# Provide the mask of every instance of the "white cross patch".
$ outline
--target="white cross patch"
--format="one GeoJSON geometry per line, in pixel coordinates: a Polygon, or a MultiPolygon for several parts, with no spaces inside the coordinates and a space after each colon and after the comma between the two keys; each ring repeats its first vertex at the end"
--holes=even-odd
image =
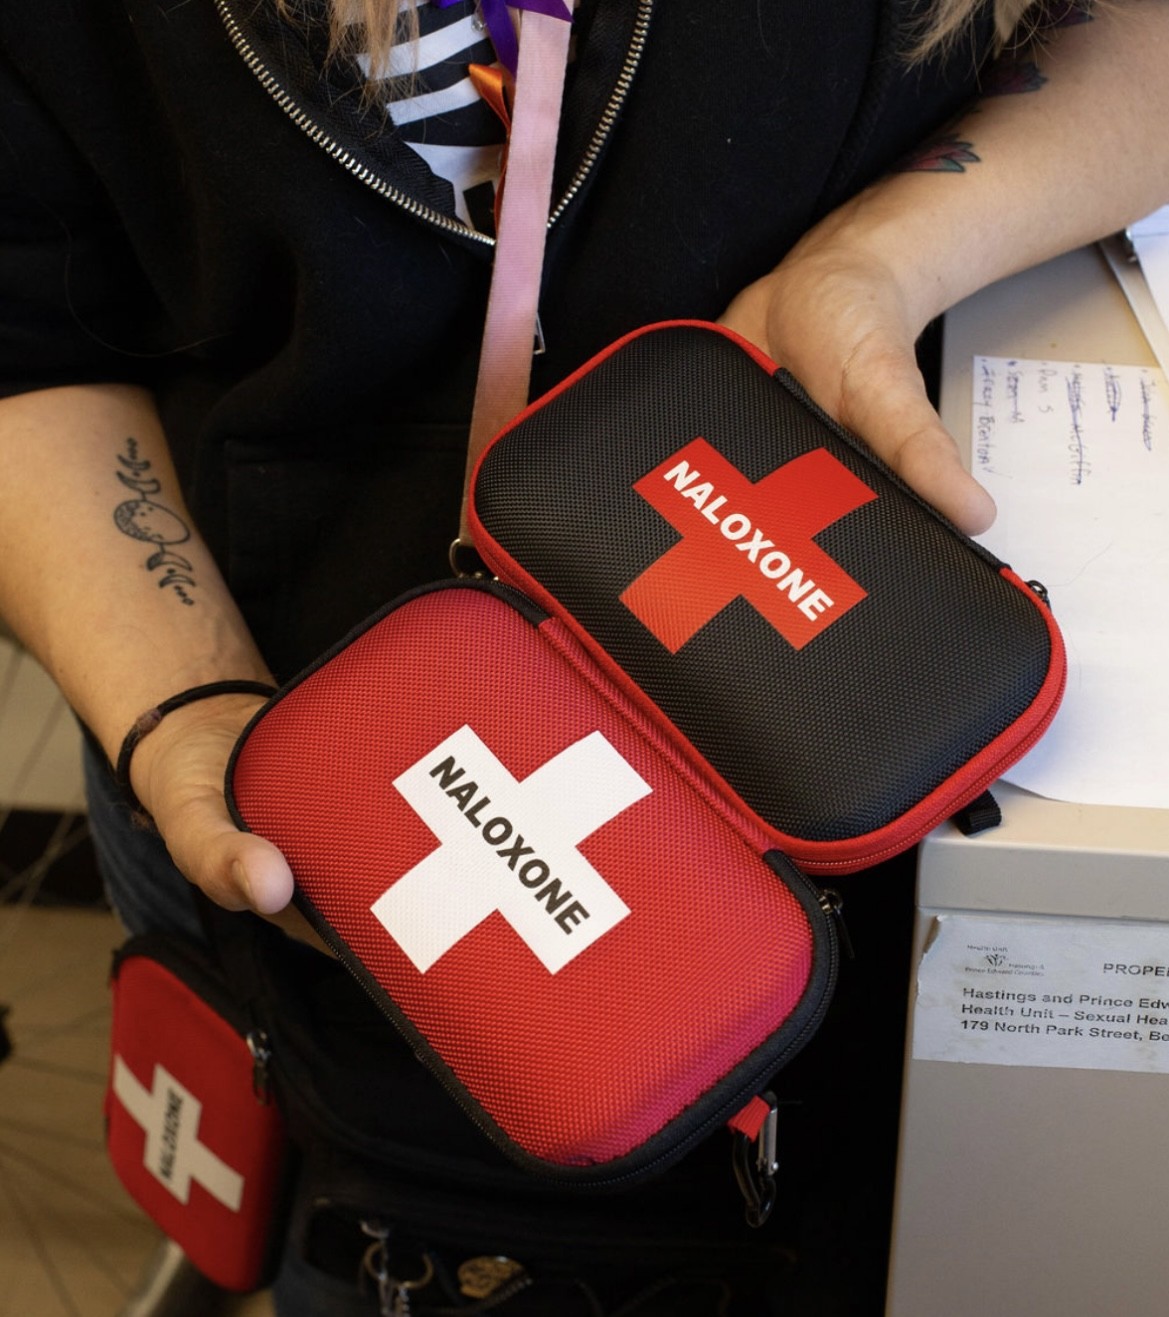
{"type": "Polygon", "coordinates": [[[492,913],[498,910],[551,973],[557,972],[630,913],[627,906],[577,848],[585,838],[652,790],[598,731],[584,737],[518,782],[469,726],[462,727],[396,779],[394,785],[440,841],[440,846],[406,873],[372,905],[372,912],[422,973],[492,913]]]}
{"type": "Polygon", "coordinates": [[[202,1103],[159,1063],[154,1066],[151,1092],[143,1086],[120,1056],[114,1056],[113,1091],[128,1113],[146,1132],[144,1165],[182,1204],[188,1204],[192,1180],[199,1182],[207,1192],[232,1212],[239,1212],[244,1184],[243,1178],[198,1140],[202,1103]]]}

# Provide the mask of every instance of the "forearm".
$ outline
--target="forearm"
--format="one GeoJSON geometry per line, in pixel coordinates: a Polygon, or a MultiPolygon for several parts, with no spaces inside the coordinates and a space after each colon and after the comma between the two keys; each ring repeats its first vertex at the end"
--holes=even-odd
{"type": "Polygon", "coordinates": [[[988,94],[964,117],[895,172],[861,194],[808,236],[812,251],[843,242],[888,265],[902,287],[908,319],[919,326],[983,286],[1112,232],[1169,200],[1169,4],[1164,0],[1130,0],[1100,11],[1094,21],[1060,29],[1033,50],[1006,59],[988,75],[988,94]]]}
{"type": "Polygon", "coordinates": [[[265,679],[268,673],[208,551],[186,512],[151,398],[142,390],[113,385],[56,389],[0,400],[0,612],[59,684],[67,698],[112,758],[134,718],[166,697],[196,684],[228,677],[265,679]]]}
{"type": "MultiPolygon", "coordinates": [[[[142,713],[189,687],[224,679],[268,680],[267,667],[184,505],[152,398],[142,390],[119,386],[85,386],[27,394],[0,403],[0,611],[41,661],[113,760],[127,732],[142,713]]],[[[218,904],[270,913],[283,910],[292,894],[292,877],[284,857],[263,838],[237,831],[226,809],[223,787],[225,767],[242,728],[263,699],[257,694],[229,694],[199,700],[170,712],[133,750],[130,780],[180,869],[218,904]]]]}
{"type": "Polygon", "coordinates": [[[821,406],[860,437],[913,488],[969,534],[985,531],[994,518],[993,501],[963,468],[956,445],[933,410],[915,362],[914,342],[932,319],[977,289],[1112,231],[1169,200],[1169,77],[1169,0],[1118,0],[1095,21],[1060,29],[1038,51],[1021,58],[1024,77],[1014,84],[990,83],[988,94],[966,117],[892,173],[831,214],[797,243],[775,270],[739,293],[722,319],[791,370],[821,406]]]}

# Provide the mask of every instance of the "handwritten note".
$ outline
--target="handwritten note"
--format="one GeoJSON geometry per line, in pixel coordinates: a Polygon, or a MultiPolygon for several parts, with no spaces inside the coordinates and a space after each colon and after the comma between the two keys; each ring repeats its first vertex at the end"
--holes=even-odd
{"type": "Polygon", "coordinates": [[[1169,645],[1169,383],[1159,370],[1144,367],[980,357],[973,362],[972,469],[996,500],[1000,515],[982,542],[1026,578],[1044,583],[1068,648],[1069,679],[1063,707],[1042,742],[1005,776],[1020,786],[1054,798],[1090,803],[1169,807],[1169,682],[1165,678],[1169,645]]]}

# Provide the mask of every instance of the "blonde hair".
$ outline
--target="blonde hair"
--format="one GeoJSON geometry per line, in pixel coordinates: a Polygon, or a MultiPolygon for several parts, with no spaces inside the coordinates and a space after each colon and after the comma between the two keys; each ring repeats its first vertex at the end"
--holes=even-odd
{"type": "MultiPolygon", "coordinates": [[[[413,0],[329,0],[330,18],[330,51],[334,54],[362,53],[368,56],[371,82],[383,81],[387,75],[390,52],[397,42],[416,38],[418,29],[417,16],[413,0]]],[[[912,59],[918,60],[950,48],[960,37],[983,0],[935,0],[914,36],[908,53],[912,59]]],[[[999,43],[1005,45],[1020,29],[1027,11],[1035,7],[1042,0],[994,0],[994,24],[999,43]]],[[[297,0],[276,0],[277,8],[285,17],[295,15],[297,0]]]]}
{"type": "MultiPolygon", "coordinates": [[[[919,25],[909,52],[912,59],[923,59],[934,53],[950,49],[960,39],[982,0],[935,0],[919,25]]],[[[1033,10],[1043,0],[994,0],[993,13],[996,40],[1000,47],[1024,40],[1029,33],[1024,21],[1028,10],[1033,10]]]]}
{"type": "MultiPolygon", "coordinates": [[[[328,0],[329,20],[329,57],[341,55],[362,55],[368,59],[369,79],[374,85],[389,78],[390,54],[396,45],[409,43],[418,37],[419,26],[415,3],[411,0],[328,0]]],[[[275,0],[276,8],[282,17],[295,21],[305,18],[300,0],[275,0]]]]}

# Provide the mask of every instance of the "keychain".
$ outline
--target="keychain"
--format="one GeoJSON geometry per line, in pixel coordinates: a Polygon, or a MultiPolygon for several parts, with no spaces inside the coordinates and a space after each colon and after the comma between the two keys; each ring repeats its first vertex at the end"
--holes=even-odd
{"type": "Polygon", "coordinates": [[[423,1267],[422,1274],[414,1279],[402,1279],[390,1274],[387,1245],[391,1230],[379,1222],[363,1221],[360,1228],[373,1239],[362,1259],[360,1282],[364,1282],[365,1275],[373,1279],[377,1287],[380,1317],[412,1317],[411,1291],[425,1288],[435,1274],[434,1264],[427,1253],[421,1255],[423,1267]]]}

